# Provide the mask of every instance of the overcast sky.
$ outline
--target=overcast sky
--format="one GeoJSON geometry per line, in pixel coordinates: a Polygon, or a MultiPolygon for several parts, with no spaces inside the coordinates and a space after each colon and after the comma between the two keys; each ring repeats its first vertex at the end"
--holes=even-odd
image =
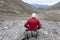
{"type": "Polygon", "coordinates": [[[31,4],[38,4],[49,5],[53,5],[59,2],[60,2],[60,0],[23,0],[23,1],[28,3],[31,4]]]}

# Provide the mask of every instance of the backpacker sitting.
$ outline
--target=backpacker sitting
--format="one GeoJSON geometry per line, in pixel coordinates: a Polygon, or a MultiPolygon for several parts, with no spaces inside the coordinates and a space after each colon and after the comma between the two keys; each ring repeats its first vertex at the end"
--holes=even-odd
{"type": "Polygon", "coordinates": [[[41,26],[40,21],[36,18],[36,14],[34,13],[32,14],[32,18],[28,19],[26,23],[24,25],[27,29],[25,32],[25,37],[26,35],[30,37],[31,36],[32,37],[36,36],[37,31],[35,31],[41,28],[41,26]]]}

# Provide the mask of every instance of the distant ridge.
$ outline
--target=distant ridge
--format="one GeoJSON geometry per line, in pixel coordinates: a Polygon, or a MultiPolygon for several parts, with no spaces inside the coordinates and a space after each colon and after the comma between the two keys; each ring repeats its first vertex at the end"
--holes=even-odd
{"type": "Polygon", "coordinates": [[[40,10],[43,9],[48,8],[50,6],[48,5],[43,5],[35,4],[31,4],[31,5],[40,10]]]}

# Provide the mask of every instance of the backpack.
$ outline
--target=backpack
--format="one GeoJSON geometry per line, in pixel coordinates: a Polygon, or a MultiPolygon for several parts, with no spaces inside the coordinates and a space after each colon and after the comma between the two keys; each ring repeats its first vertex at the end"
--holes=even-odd
{"type": "Polygon", "coordinates": [[[27,38],[37,37],[38,33],[37,31],[31,30],[27,30],[24,32],[24,36],[27,38]]]}

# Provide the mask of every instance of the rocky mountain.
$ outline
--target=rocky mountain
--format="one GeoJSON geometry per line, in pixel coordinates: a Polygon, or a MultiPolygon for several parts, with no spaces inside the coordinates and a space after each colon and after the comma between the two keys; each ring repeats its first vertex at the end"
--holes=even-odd
{"type": "Polygon", "coordinates": [[[20,13],[20,12],[24,13],[28,13],[37,12],[37,9],[32,6],[31,5],[26,3],[21,0],[0,0],[0,12],[7,13],[20,13]]]}
{"type": "Polygon", "coordinates": [[[51,6],[48,8],[47,9],[55,10],[59,10],[60,8],[60,2],[56,3],[55,5],[51,6]]]}

